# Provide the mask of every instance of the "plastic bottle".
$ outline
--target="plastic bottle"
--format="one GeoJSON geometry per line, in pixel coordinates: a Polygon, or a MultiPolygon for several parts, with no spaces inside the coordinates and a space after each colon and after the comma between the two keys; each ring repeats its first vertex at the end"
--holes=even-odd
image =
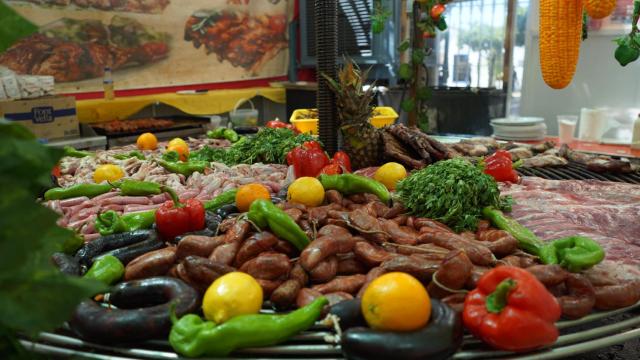
{"type": "Polygon", "coordinates": [[[640,150],[640,113],[634,122],[632,136],[631,148],[640,150]]]}
{"type": "Polygon", "coordinates": [[[114,85],[112,77],[112,72],[110,67],[105,67],[104,70],[103,86],[104,92],[104,96],[105,100],[113,100],[115,97],[114,89],[114,85]]]}

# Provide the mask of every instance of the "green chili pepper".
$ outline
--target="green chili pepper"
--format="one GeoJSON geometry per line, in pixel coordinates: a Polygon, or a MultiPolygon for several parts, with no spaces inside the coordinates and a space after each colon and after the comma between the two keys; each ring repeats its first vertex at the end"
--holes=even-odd
{"type": "Polygon", "coordinates": [[[263,199],[253,200],[248,213],[248,219],[260,228],[269,227],[274,234],[280,238],[288,241],[301,251],[310,243],[308,236],[289,215],[269,201],[263,199]]]}
{"type": "Polygon", "coordinates": [[[175,151],[171,150],[173,151],[168,151],[166,152],[161,156],[162,160],[169,162],[176,162],[180,161],[180,156],[177,151],[175,151]]]}
{"type": "Polygon", "coordinates": [[[113,156],[116,159],[121,160],[125,160],[129,158],[133,158],[133,157],[137,158],[141,160],[145,160],[147,158],[142,153],[136,150],[134,151],[132,151],[126,154],[117,154],[113,156]]]}
{"type": "Polygon", "coordinates": [[[223,127],[219,127],[212,130],[209,130],[206,134],[208,138],[215,139],[220,139],[224,138],[224,134],[227,129],[223,127]]]}
{"type": "Polygon", "coordinates": [[[323,308],[328,302],[325,297],[319,297],[308,305],[285,315],[275,315],[257,314],[237,316],[222,324],[218,325],[212,322],[203,320],[198,315],[190,314],[178,319],[172,314],[173,325],[169,337],[169,342],[174,350],[181,355],[189,357],[196,357],[204,355],[214,357],[225,357],[234,350],[251,347],[262,347],[282,343],[298,333],[311,327],[320,316],[323,308]]]}
{"type": "Polygon", "coordinates": [[[155,195],[160,194],[164,191],[162,185],[152,182],[144,181],[130,180],[126,179],[118,182],[113,185],[120,189],[121,194],[129,196],[140,196],[155,195]]]}
{"type": "Polygon", "coordinates": [[[239,139],[239,135],[232,129],[224,129],[223,133],[223,137],[233,143],[237,142],[239,139]]]}
{"type": "Polygon", "coordinates": [[[94,261],[91,267],[83,277],[100,281],[107,285],[111,285],[118,280],[124,275],[125,267],[119,259],[111,255],[106,255],[99,258],[94,261]]]}
{"type": "Polygon", "coordinates": [[[63,148],[64,152],[64,156],[79,158],[81,158],[89,156],[93,156],[93,153],[86,151],[84,151],[78,150],[70,146],[64,146],[63,148]]]}
{"type": "Polygon", "coordinates": [[[381,183],[375,180],[366,177],[353,174],[327,175],[322,173],[319,177],[319,179],[325,190],[336,190],[346,195],[361,193],[370,193],[376,195],[379,199],[385,203],[388,203],[390,199],[390,194],[386,187],[381,183]]]}
{"type": "Polygon", "coordinates": [[[579,272],[589,268],[596,264],[600,263],[605,258],[605,253],[601,246],[596,242],[589,238],[581,236],[573,236],[565,238],[559,239],[552,241],[550,245],[556,250],[558,260],[561,266],[572,272],[579,272]]]}
{"type": "Polygon", "coordinates": [[[203,173],[205,168],[208,166],[208,163],[204,161],[198,161],[176,162],[170,162],[163,160],[158,160],[157,163],[167,170],[171,172],[181,174],[186,176],[190,176],[194,172],[198,172],[203,173]]]}
{"type": "Polygon", "coordinates": [[[205,210],[212,211],[216,210],[221,207],[228,204],[234,204],[235,200],[237,189],[231,189],[217,196],[213,199],[205,202],[204,203],[205,210]]]}
{"type": "Polygon", "coordinates": [[[103,194],[110,191],[114,186],[110,184],[107,183],[103,184],[80,184],[65,188],[58,187],[50,189],[44,193],[44,200],[56,200],[65,199],[83,196],[86,196],[90,198],[103,194]]]}
{"type": "Polygon", "coordinates": [[[95,229],[103,236],[119,233],[129,232],[137,230],[146,229],[150,228],[155,222],[155,210],[151,210],[139,212],[129,213],[121,216],[112,210],[110,210],[103,213],[98,214],[95,221],[95,229]]]}
{"type": "Polygon", "coordinates": [[[559,264],[564,268],[572,272],[577,272],[591,267],[599,263],[604,259],[605,255],[604,251],[600,245],[592,239],[580,236],[574,236],[555,240],[545,243],[538,238],[534,233],[511,218],[506,217],[501,211],[491,207],[487,207],[483,209],[483,215],[500,229],[504,230],[511,234],[518,242],[520,248],[529,253],[538,256],[543,264],[559,264]]]}

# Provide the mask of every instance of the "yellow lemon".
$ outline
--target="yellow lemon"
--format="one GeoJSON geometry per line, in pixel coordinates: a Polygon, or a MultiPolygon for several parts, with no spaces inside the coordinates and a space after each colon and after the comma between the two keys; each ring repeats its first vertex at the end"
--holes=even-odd
{"type": "Polygon", "coordinates": [[[107,164],[99,166],[94,172],[93,177],[95,183],[100,183],[104,181],[108,181],[111,182],[116,181],[122,178],[125,174],[123,170],[119,166],[112,164],[107,164]]]}
{"type": "Polygon", "coordinates": [[[315,207],[320,205],[324,202],[325,191],[322,185],[318,179],[311,177],[302,177],[297,179],[289,186],[287,196],[288,201],[301,204],[310,207],[315,207]]]}
{"type": "Polygon", "coordinates": [[[155,135],[147,132],[142,134],[138,137],[136,142],[138,149],[143,150],[155,150],[157,147],[158,141],[155,135]]]}
{"type": "Polygon", "coordinates": [[[399,272],[392,272],[381,276],[371,282],[363,294],[361,305],[362,314],[370,327],[377,330],[390,331],[412,331],[420,329],[428,323],[431,312],[431,303],[427,291],[419,281],[410,275],[399,272]]]}
{"type": "Polygon", "coordinates": [[[380,167],[376,172],[373,178],[386,186],[390,190],[395,190],[397,182],[407,177],[407,172],[405,168],[401,164],[394,162],[389,162],[380,167]]]}
{"type": "Polygon", "coordinates": [[[202,307],[205,318],[218,324],[220,324],[236,316],[248,314],[253,314],[258,313],[261,308],[263,300],[263,292],[259,283],[252,277],[246,273],[238,272],[231,272],[215,280],[209,287],[205,293],[202,303],[202,307]]]}
{"type": "Polygon", "coordinates": [[[170,147],[177,145],[183,146],[187,148],[189,147],[187,143],[181,138],[175,138],[168,142],[167,147],[167,148],[170,147]]]}

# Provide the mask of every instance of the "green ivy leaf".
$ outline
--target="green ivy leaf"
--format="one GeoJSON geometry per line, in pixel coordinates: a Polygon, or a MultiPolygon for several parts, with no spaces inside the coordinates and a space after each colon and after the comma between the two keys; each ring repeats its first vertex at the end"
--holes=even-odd
{"type": "Polygon", "coordinates": [[[404,63],[400,65],[399,72],[399,77],[404,80],[408,80],[412,78],[413,76],[413,70],[411,66],[411,65],[404,63]]]}
{"type": "Polygon", "coordinates": [[[432,94],[432,90],[428,87],[424,86],[426,87],[421,87],[417,89],[416,94],[416,98],[421,101],[425,101],[431,98],[432,94]]]}
{"type": "Polygon", "coordinates": [[[426,53],[423,49],[419,48],[414,48],[412,51],[412,61],[414,65],[421,65],[423,62],[426,55],[426,53]]]}
{"type": "Polygon", "coordinates": [[[448,27],[445,18],[445,16],[440,16],[438,23],[437,22],[436,27],[439,29],[437,30],[443,31],[447,30],[448,27]]]}
{"type": "Polygon", "coordinates": [[[412,112],[415,108],[415,100],[413,99],[404,99],[401,104],[401,109],[406,112],[412,112]]]}
{"type": "Polygon", "coordinates": [[[410,48],[410,42],[408,40],[404,40],[398,47],[398,51],[402,53],[403,52],[404,52],[410,48]]]}

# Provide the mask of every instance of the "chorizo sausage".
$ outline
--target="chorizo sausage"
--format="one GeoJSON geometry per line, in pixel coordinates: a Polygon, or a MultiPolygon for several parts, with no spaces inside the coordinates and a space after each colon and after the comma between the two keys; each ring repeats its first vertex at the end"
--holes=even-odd
{"type": "Polygon", "coordinates": [[[428,260],[413,256],[399,255],[382,263],[381,266],[387,272],[393,272],[395,271],[408,273],[424,283],[431,281],[433,275],[438,269],[440,265],[439,261],[428,260]]]}
{"type": "Polygon", "coordinates": [[[313,283],[324,283],[336,277],[338,270],[338,260],[336,256],[330,256],[322,261],[314,268],[309,271],[310,278],[313,283]]]}
{"type": "Polygon", "coordinates": [[[126,281],[147,278],[166,274],[173,265],[176,260],[176,255],[177,251],[175,247],[167,247],[165,248],[149,252],[138,257],[131,261],[125,268],[124,279],[126,281]]]}
{"type": "Polygon", "coordinates": [[[347,239],[353,236],[351,234],[346,228],[338,226],[332,225],[324,225],[318,232],[318,237],[324,236],[336,238],[343,240],[347,239]]]}
{"type": "Polygon", "coordinates": [[[361,273],[365,273],[367,268],[359,261],[352,257],[347,258],[339,259],[337,269],[337,275],[349,275],[361,273]]]}
{"type": "Polygon", "coordinates": [[[484,246],[488,247],[495,255],[499,257],[503,257],[513,253],[517,250],[518,246],[518,242],[512,235],[505,231],[492,229],[477,233],[478,235],[478,240],[480,240],[484,246]]]}
{"type": "Polygon", "coordinates": [[[617,285],[602,286],[595,287],[595,299],[596,297],[595,308],[602,310],[608,310],[621,308],[630,306],[636,303],[640,300],[640,283],[637,281],[632,281],[617,285]]]}
{"type": "Polygon", "coordinates": [[[518,267],[522,267],[521,264],[521,258],[515,255],[509,255],[499,260],[499,262],[498,266],[501,265],[518,267]]]}
{"type": "Polygon", "coordinates": [[[305,269],[309,271],[317,266],[323,259],[336,254],[349,252],[353,250],[355,242],[352,236],[344,237],[340,237],[320,236],[309,244],[301,253],[299,262],[305,269]]]}
{"type": "Polygon", "coordinates": [[[491,270],[491,268],[479,266],[474,266],[471,272],[471,276],[469,277],[467,282],[464,287],[468,288],[473,289],[477,287],[477,283],[483,275],[487,272],[491,270]]]}
{"type": "Polygon", "coordinates": [[[290,273],[290,278],[298,281],[302,286],[306,286],[309,280],[309,276],[299,263],[296,263],[293,267],[290,273]]]}
{"type": "Polygon", "coordinates": [[[302,287],[302,286],[297,280],[293,279],[289,279],[276,288],[272,293],[270,297],[271,302],[279,309],[286,309],[290,307],[295,304],[297,296],[302,287]]]}
{"type": "Polygon", "coordinates": [[[565,270],[559,265],[537,265],[526,268],[526,270],[534,275],[541,283],[547,287],[551,287],[559,284],[565,281],[569,273],[565,270]]]}
{"type": "Polygon", "coordinates": [[[593,286],[585,276],[578,274],[568,274],[565,283],[567,290],[569,294],[558,298],[558,301],[561,307],[562,313],[566,318],[575,319],[583,317],[590,314],[596,302],[595,292],[593,286]]]}
{"type": "Polygon", "coordinates": [[[273,245],[273,250],[277,252],[282,253],[288,256],[289,257],[293,257],[297,255],[298,253],[297,249],[290,243],[287,241],[278,239],[278,240],[274,246],[273,245]]]}
{"type": "Polygon", "coordinates": [[[206,289],[214,281],[219,277],[230,272],[235,271],[236,270],[232,267],[214,262],[207,258],[195,256],[188,256],[181,262],[189,279],[193,282],[198,284],[202,288],[206,289]]]}
{"type": "Polygon", "coordinates": [[[383,231],[381,223],[374,217],[364,211],[359,209],[349,213],[348,220],[349,226],[361,232],[361,236],[377,243],[382,243],[389,240],[389,235],[383,231]]]}
{"type": "Polygon", "coordinates": [[[235,224],[226,232],[224,239],[224,243],[234,243],[239,242],[245,239],[250,231],[251,227],[250,223],[248,221],[240,220],[236,220],[235,224]]]}
{"type": "Polygon", "coordinates": [[[309,288],[304,288],[299,291],[297,296],[296,299],[296,305],[299,309],[307,305],[312,302],[317,298],[321,296],[323,296],[323,294],[316,290],[309,288]]]}
{"type": "Polygon", "coordinates": [[[384,213],[385,214],[379,214],[378,216],[383,218],[388,219],[394,218],[400,215],[406,211],[406,209],[402,204],[398,202],[394,202],[394,203],[391,208],[386,207],[388,208],[387,209],[384,213]]]}
{"type": "Polygon", "coordinates": [[[329,302],[329,306],[332,306],[343,301],[351,300],[354,299],[353,295],[346,292],[345,292],[340,291],[336,292],[324,294],[324,296],[329,302]]]}
{"type": "Polygon", "coordinates": [[[380,222],[382,226],[382,230],[390,236],[390,240],[396,243],[404,245],[414,245],[417,243],[417,239],[418,235],[415,230],[409,231],[407,227],[402,227],[395,222],[390,220],[382,219],[380,222]]]}
{"type": "Polygon", "coordinates": [[[457,290],[462,289],[470,276],[473,266],[471,262],[464,251],[460,250],[452,250],[442,262],[434,277],[433,281],[428,285],[427,289],[430,296],[437,299],[441,299],[451,294],[448,290],[441,287],[441,285],[449,289],[457,290]]]}
{"type": "Polygon", "coordinates": [[[336,190],[329,190],[325,192],[325,198],[326,198],[328,202],[336,204],[342,206],[343,197],[341,193],[336,190]]]}
{"type": "Polygon", "coordinates": [[[452,233],[454,232],[447,226],[446,225],[435,220],[430,219],[426,218],[415,218],[413,221],[413,225],[415,229],[420,231],[421,229],[425,227],[437,230],[452,233]]]}
{"type": "Polygon", "coordinates": [[[324,294],[336,292],[346,292],[352,294],[357,293],[358,291],[366,281],[366,276],[362,274],[355,274],[357,275],[343,276],[339,276],[327,283],[313,286],[312,289],[320,292],[324,294]]]}
{"type": "Polygon", "coordinates": [[[283,211],[290,216],[296,223],[300,220],[303,214],[303,213],[300,209],[294,208],[290,208],[283,211]]]}
{"type": "Polygon", "coordinates": [[[259,254],[268,250],[276,244],[278,240],[274,235],[269,232],[264,231],[259,233],[255,233],[246,240],[244,242],[237,252],[235,259],[235,263],[236,267],[239,267],[247,261],[259,255],[259,254]]]}
{"type": "Polygon", "coordinates": [[[455,312],[460,313],[462,313],[464,308],[464,304],[466,296],[466,294],[460,293],[455,293],[457,294],[452,294],[442,299],[441,298],[441,302],[447,305],[452,308],[455,312]]]}
{"type": "Polygon", "coordinates": [[[244,263],[240,269],[240,271],[245,272],[256,278],[266,280],[274,280],[284,276],[288,276],[291,269],[291,264],[289,258],[284,254],[273,252],[263,252],[259,256],[244,263]]]}
{"type": "Polygon", "coordinates": [[[264,298],[270,298],[271,294],[284,282],[281,280],[271,280],[261,279],[257,278],[256,280],[262,288],[263,290],[263,294],[264,298]]]}
{"type": "Polygon", "coordinates": [[[392,258],[397,255],[385,250],[366,241],[358,242],[354,245],[354,252],[356,259],[364,264],[369,267],[374,267],[378,266],[382,263],[392,258]]]}
{"type": "Polygon", "coordinates": [[[428,232],[421,235],[417,238],[419,243],[431,243],[452,250],[463,249],[469,258],[474,264],[484,266],[493,265],[496,263],[496,259],[491,251],[486,247],[455,234],[441,231],[435,232],[428,232]]]}
{"type": "Polygon", "coordinates": [[[219,236],[213,237],[193,235],[186,236],[178,243],[175,255],[178,260],[181,260],[187,256],[191,255],[205,257],[209,257],[215,248],[223,243],[224,236],[219,236]]]}
{"type": "Polygon", "coordinates": [[[211,261],[227,265],[231,265],[235,259],[236,255],[242,244],[242,242],[232,242],[230,243],[225,243],[215,248],[209,257],[211,261]]]}

